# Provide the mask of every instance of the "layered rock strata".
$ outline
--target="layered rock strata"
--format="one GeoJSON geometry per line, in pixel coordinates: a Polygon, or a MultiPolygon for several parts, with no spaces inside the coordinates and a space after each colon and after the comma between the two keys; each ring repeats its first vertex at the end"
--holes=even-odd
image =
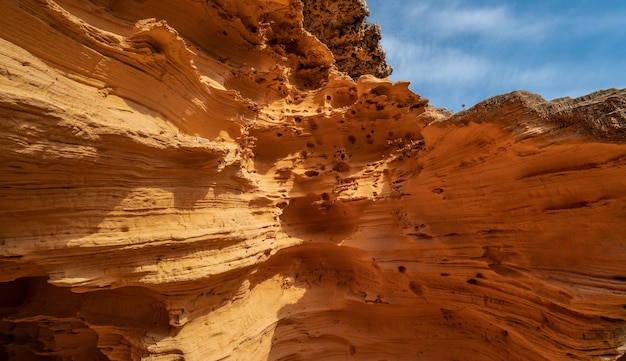
{"type": "MultiPolygon", "coordinates": [[[[546,100],[523,91],[496,97],[455,115],[431,107],[403,83],[342,71],[338,60],[351,54],[319,39],[339,39],[327,27],[316,36],[303,29],[303,23],[314,24],[311,7],[333,9],[349,2],[221,1],[2,0],[0,22],[0,359],[24,360],[618,360],[626,350],[626,144],[625,90],[607,90],[577,99],[546,100]]],[[[364,5],[357,1],[355,20],[364,18],[364,5]]]]}

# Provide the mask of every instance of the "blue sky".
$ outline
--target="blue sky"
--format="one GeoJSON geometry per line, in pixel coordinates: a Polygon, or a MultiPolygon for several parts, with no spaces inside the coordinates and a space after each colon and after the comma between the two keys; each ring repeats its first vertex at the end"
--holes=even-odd
{"type": "Polygon", "coordinates": [[[626,1],[620,0],[547,0],[511,0],[367,0],[371,14],[367,21],[380,23],[383,37],[382,44],[387,54],[387,61],[394,69],[391,80],[409,80],[413,91],[430,100],[432,105],[458,111],[489,97],[519,89],[528,90],[539,94],[548,100],[566,96],[577,97],[600,89],[613,88],[626,88],[626,1]]]}

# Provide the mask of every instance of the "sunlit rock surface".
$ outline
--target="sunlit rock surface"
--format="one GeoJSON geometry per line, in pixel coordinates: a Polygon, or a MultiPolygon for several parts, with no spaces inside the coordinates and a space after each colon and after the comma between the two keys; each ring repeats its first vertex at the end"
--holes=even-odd
{"type": "Polygon", "coordinates": [[[430,107],[404,83],[375,78],[389,74],[375,28],[361,22],[368,10],[362,1],[213,1],[1,0],[0,21],[0,359],[29,360],[619,360],[626,347],[626,90],[605,90],[581,98],[546,101],[536,94],[517,92],[492,98],[456,115],[430,107]]]}

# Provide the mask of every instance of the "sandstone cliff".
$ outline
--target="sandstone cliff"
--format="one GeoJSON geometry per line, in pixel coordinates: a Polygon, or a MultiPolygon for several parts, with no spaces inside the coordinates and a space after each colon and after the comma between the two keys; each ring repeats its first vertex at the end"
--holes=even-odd
{"type": "Polygon", "coordinates": [[[375,28],[362,22],[368,11],[362,1],[265,0],[253,2],[226,1],[1,0],[0,21],[0,359],[37,360],[618,360],[626,350],[626,90],[605,90],[577,99],[546,100],[523,91],[497,96],[455,115],[431,107],[404,84],[368,76],[389,74],[375,28]],[[331,15],[349,8],[353,17],[331,15]]]}

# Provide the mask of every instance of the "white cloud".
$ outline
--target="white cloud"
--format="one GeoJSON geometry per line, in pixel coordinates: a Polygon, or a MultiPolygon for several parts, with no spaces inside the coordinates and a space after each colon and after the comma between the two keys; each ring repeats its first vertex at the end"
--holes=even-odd
{"type": "Polygon", "coordinates": [[[611,43],[621,47],[626,37],[626,27],[624,27],[624,20],[626,17],[626,11],[617,11],[613,13],[591,16],[581,16],[581,15],[558,18],[558,25],[555,29],[554,37],[562,38],[568,41],[573,41],[577,40],[581,42],[581,47],[585,45],[583,41],[611,43]]]}
{"type": "Polygon", "coordinates": [[[422,3],[416,6],[407,1],[404,13],[408,24],[412,24],[421,32],[428,31],[434,38],[443,38],[468,35],[477,36],[487,39],[529,39],[534,40],[544,36],[554,23],[545,18],[516,14],[511,7],[506,5],[488,6],[476,6],[455,0],[448,0],[435,3],[422,3]]]}
{"type": "Polygon", "coordinates": [[[521,89],[536,91],[553,87],[562,84],[563,79],[570,78],[571,69],[548,64],[535,67],[512,63],[500,63],[495,59],[490,59],[486,54],[478,55],[460,48],[419,44],[407,42],[392,36],[387,36],[382,38],[382,44],[387,52],[387,60],[394,67],[393,80],[407,80],[411,82],[411,88],[417,93],[431,99],[433,104],[439,106],[446,104],[457,104],[456,109],[460,108],[460,104],[464,103],[470,105],[491,96],[510,91],[521,89]]]}
{"type": "Polygon", "coordinates": [[[522,68],[512,65],[516,67],[508,68],[507,64],[503,64],[498,67],[503,76],[502,77],[502,85],[513,85],[526,88],[531,87],[543,87],[550,84],[553,84],[564,77],[567,70],[556,67],[550,64],[529,68],[522,68]]]}
{"type": "Polygon", "coordinates": [[[418,83],[470,84],[479,80],[487,75],[491,66],[488,59],[465,52],[461,49],[452,47],[442,47],[406,42],[388,35],[382,39],[383,48],[387,50],[387,60],[394,68],[394,72],[418,83]]]}
{"type": "Polygon", "coordinates": [[[569,95],[576,96],[602,88],[624,86],[624,77],[618,76],[626,53],[620,45],[626,35],[626,29],[623,25],[625,7],[616,11],[598,10],[579,3],[566,9],[543,3],[528,4],[520,1],[502,2],[491,1],[433,0],[412,1],[408,0],[369,0],[376,10],[374,20],[381,23],[383,33],[382,44],[387,53],[387,61],[394,69],[392,80],[409,80],[414,91],[430,99],[433,105],[460,109],[461,104],[471,105],[488,97],[519,89],[523,89],[538,93],[547,99],[569,95]]]}

